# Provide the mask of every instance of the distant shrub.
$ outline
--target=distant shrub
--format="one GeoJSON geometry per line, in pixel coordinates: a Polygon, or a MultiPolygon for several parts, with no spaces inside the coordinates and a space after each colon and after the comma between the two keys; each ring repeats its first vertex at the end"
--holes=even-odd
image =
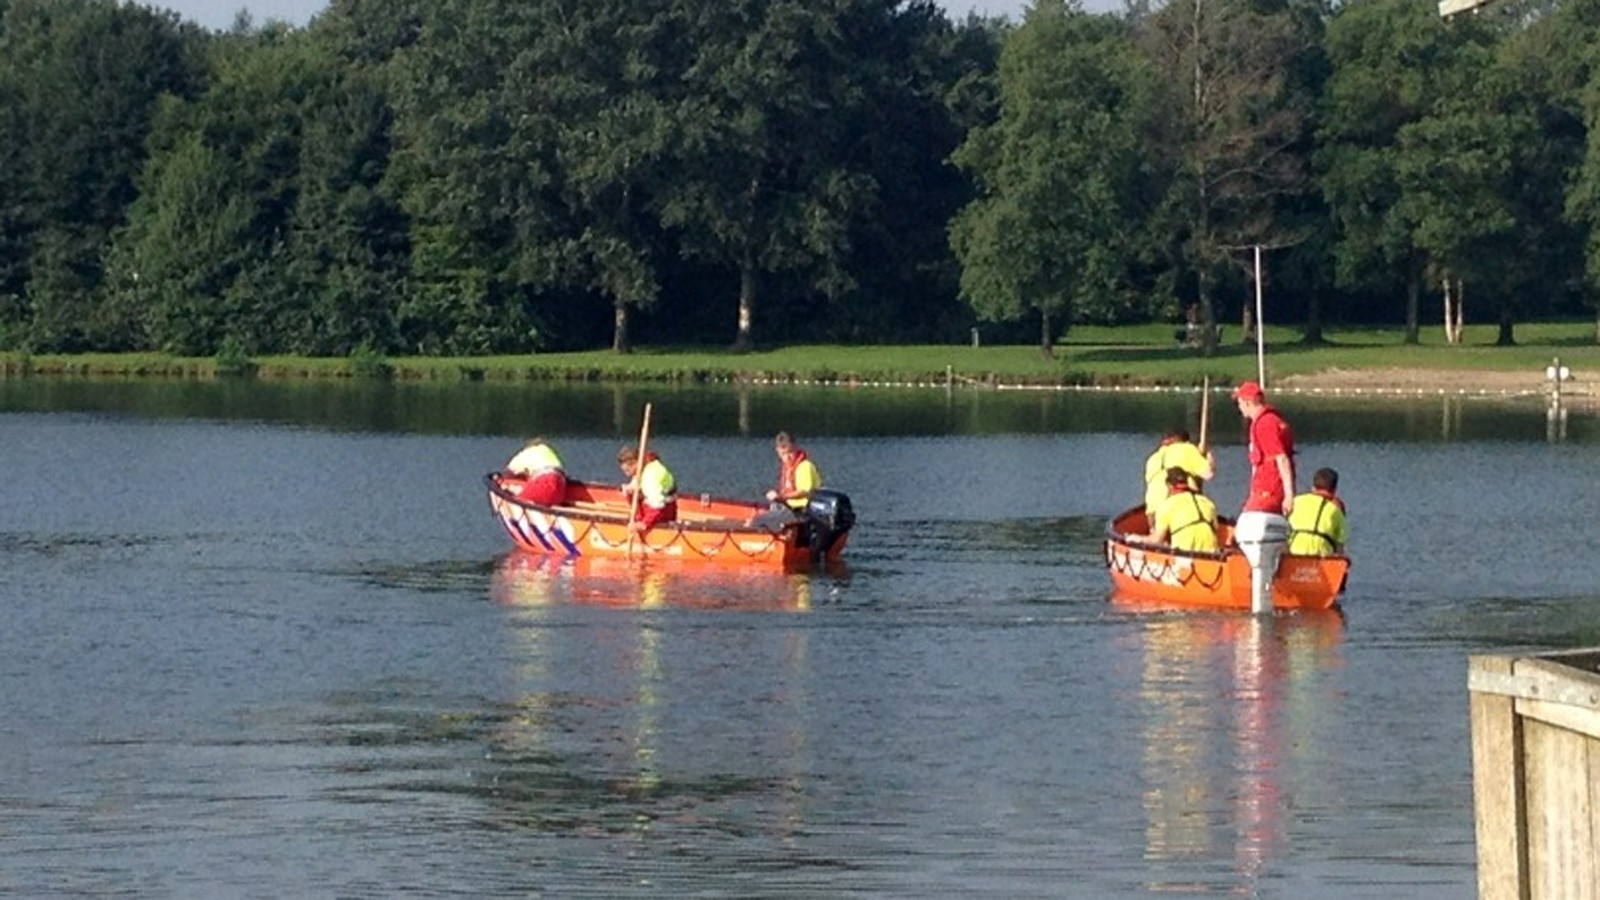
{"type": "Polygon", "coordinates": [[[248,356],[241,341],[235,337],[230,336],[223,340],[214,358],[215,372],[217,377],[226,378],[251,378],[256,372],[256,365],[248,356]]]}
{"type": "Polygon", "coordinates": [[[381,352],[369,344],[364,343],[353,350],[349,357],[351,375],[357,378],[377,380],[386,380],[393,376],[394,367],[381,352]]]}

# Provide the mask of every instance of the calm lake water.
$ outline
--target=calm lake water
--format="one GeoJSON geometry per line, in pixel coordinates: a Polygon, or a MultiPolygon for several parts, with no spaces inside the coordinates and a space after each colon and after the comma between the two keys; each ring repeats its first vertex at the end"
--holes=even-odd
{"type": "MultiPolygon", "coordinates": [[[[794,389],[92,383],[0,380],[0,603],[0,894],[197,896],[1060,896],[1465,897],[1475,885],[1465,662],[1468,655],[1600,644],[1593,548],[1600,543],[1600,425],[1577,412],[1553,435],[1539,402],[1281,400],[1301,439],[1301,468],[1338,467],[1352,515],[1352,572],[1343,616],[1148,614],[1109,605],[1099,540],[1107,517],[1139,499],[1142,462],[1163,425],[1198,418],[1192,396],[794,389]],[[577,476],[615,479],[615,448],[636,438],[643,401],[654,401],[654,439],[686,491],[757,496],[775,475],[770,433],[793,428],[862,517],[843,569],[807,575],[699,575],[679,569],[543,566],[514,554],[488,514],[479,479],[534,433],[551,438],[577,476]]],[[[1237,412],[1220,398],[1212,407],[1220,506],[1236,508],[1246,473],[1237,412]]]]}

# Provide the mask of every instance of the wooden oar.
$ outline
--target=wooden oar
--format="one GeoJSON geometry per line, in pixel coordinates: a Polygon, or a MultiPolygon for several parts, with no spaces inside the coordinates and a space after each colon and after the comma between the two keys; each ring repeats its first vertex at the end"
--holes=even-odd
{"type": "Polygon", "coordinates": [[[632,559],[634,540],[633,522],[637,522],[642,493],[642,475],[644,468],[651,420],[652,404],[648,402],[644,405],[643,419],[638,448],[638,456],[635,471],[632,477],[634,489],[632,493],[628,526],[627,558],[632,559]]]}
{"type": "Polygon", "coordinates": [[[1208,448],[1209,407],[1210,393],[1210,380],[1208,374],[1203,379],[1198,447],[1203,454],[1208,448]]]}

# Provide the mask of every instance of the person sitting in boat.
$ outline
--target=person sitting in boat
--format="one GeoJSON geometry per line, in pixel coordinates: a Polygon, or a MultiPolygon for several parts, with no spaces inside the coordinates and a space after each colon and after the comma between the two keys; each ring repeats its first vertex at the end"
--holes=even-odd
{"type": "Polygon", "coordinates": [[[1182,467],[1172,466],[1166,472],[1166,485],[1169,493],[1157,509],[1151,534],[1140,539],[1145,542],[1170,544],[1175,550],[1194,552],[1217,552],[1220,548],[1217,533],[1217,511],[1214,501],[1191,488],[1191,474],[1182,467]]]}
{"type": "Polygon", "coordinates": [[[562,462],[555,450],[542,438],[534,437],[505,465],[505,473],[525,479],[518,495],[520,499],[534,504],[550,506],[559,505],[566,501],[567,481],[562,462]]]}
{"type": "Polygon", "coordinates": [[[820,471],[804,449],[799,446],[789,432],[780,430],[775,437],[774,448],[780,463],[777,488],[766,491],[765,497],[771,506],[769,511],[756,517],[751,523],[776,529],[789,522],[804,519],[813,492],[822,487],[822,477],[820,471]]]}
{"type": "Polygon", "coordinates": [[[1168,497],[1167,472],[1174,467],[1180,467],[1188,474],[1190,491],[1198,493],[1203,491],[1203,484],[1214,476],[1215,458],[1209,450],[1204,451],[1192,442],[1188,431],[1182,428],[1173,428],[1166,431],[1158,448],[1147,458],[1144,475],[1146,487],[1145,498],[1145,510],[1148,521],[1154,522],[1156,511],[1168,497]]]}
{"type": "Polygon", "coordinates": [[[636,517],[630,523],[630,528],[636,532],[643,533],[658,524],[675,521],[677,513],[675,478],[654,451],[646,451],[641,469],[639,452],[631,446],[622,448],[617,455],[619,466],[629,480],[622,485],[623,495],[631,499],[636,491],[640,494],[636,517]]]}
{"type": "Polygon", "coordinates": [[[1331,556],[1343,553],[1348,530],[1345,506],[1342,499],[1337,495],[1338,473],[1332,468],[1320,468],[1312,476],[1313,491],[1295,496],[1288,522],[1290,532],[1288,552],[1299,555],[1331,556]]]}

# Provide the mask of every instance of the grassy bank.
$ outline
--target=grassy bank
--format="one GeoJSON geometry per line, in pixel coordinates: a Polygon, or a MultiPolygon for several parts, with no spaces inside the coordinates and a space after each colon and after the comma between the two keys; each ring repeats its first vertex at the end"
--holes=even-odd
{"type": "MultiPolygon", "coordinates": [[[[1116,328],[1076,327],[1048,359],[1034,346],[903,345],[883,346],[796,345],[740,354],[712,348],[642,348],[624,357],[605,351],[462,358],[330,358],[274,357],[223,360],[150,354],[4,355],[0,358],[6,377],[184,378],[207,379],[231,375],[269,379],[387,378],[422,381],[539,381],[560,380],[690,382],[751,381],[873,383],[971,383],[1099,385],[1177,385],[1198,383],[1205,376],[1226,383],[1253,377],[1256,369],[1256,344],[1238,342],[1235,327],[1212,358],[1177,345],[1171,324],[1116,328]]],[[[1268,370],[1273,378],[1329,371],[1389,368],[1503,371],[1540,371],[1555,356],[1576,369],[1600,370],[1600,352],[1593,322],[1531,323],[1516,328],[1517,346],[1496,347],[1494,326],[1468,326],[1462,345],[1445,345],[1437,327],[1427,330],[1420,345],[1404,345],[1400,329],[1329,329],[1326,345],[1305,345],[1298,330],[1270,328],[1266,331],[1268,370]]]]}

